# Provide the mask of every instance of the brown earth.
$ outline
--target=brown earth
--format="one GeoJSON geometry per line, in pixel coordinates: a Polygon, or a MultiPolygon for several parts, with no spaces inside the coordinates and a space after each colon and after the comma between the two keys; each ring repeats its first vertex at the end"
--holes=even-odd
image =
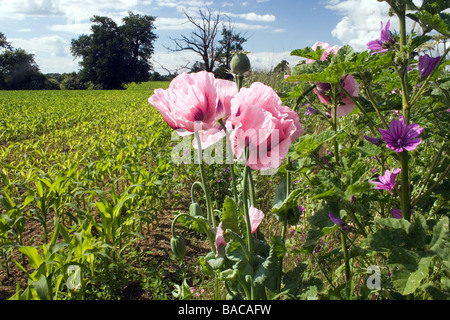
{"type": "MultiPolygon", "coordinates": [[[[158,265],[164,280],[172,281],[181,284],[179,277],[180,263],[171,254],[171,249],[170,242],[171,234],[170,230],[173,216],[170,212],[159,217],[159,221],[149,225],[149,228],[144,227],[142,231],[143,239],[139,239],[131,245],[130,250],[139,256],[136,259],[130,258],[129,265],[130,270],[139,268],[144,271],[146,267],[158,265]]],[[[205,255],[210,251],[209,244],[203,236],[190,231],[177,227],[176,230],[184,238],[187,250],[186,255],[183,260],[183,271],[188,272],[199,272],[199,258],[205,255]]],[[[5,267],[1,265],[0,272],[0,300],[4,300],[8,299],[16,293],[16,285],[19,284],[23,290],[27,285],[27,277],[24,271],[18,268],[15,264],[12,259],[10,259],[8,275],[5,267]]],[[[130,281],[124,285],[120,299],[127,300],[152,300],[152,293],[144,290],[138,281],[130,281]]],[[[31,219],[27,223],[26,230],[23,235],[24,244],[37,246],[42,245],[42,227],[39,222],[31,219]]],[[[27,257],[24,261],[19,251],[14,248],[13,258],[17,260],[30,274],[33,270],[28,264],[27,257]]],[[[49,224],[49,234],[51,235],[52,224],[49,224]]]]}

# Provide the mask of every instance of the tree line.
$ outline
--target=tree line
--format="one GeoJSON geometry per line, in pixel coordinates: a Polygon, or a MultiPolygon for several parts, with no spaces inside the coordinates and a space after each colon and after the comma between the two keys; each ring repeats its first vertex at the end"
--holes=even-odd
{"type": "Polygon", "coordinates": [[[198,53],[199,61],[193,61],[191,65],[181,66],[174,72],[162,66],[168,73],[166,77],[155,71],[151,61],[154,50],[154,44],[158,37],[155,33],[155,16],[136,14],[130,12],[122,20],[122,24],[118,25],[112,18],[104,16],[95,16],[91,18],[91,34],[83,34],[71,41],[71,52],[74,57],[79,59],[80,71],[64,74],[42,74],[35,60],[34,54],[28,53],[22,49],[14,49],[4,34],[0,32],[0,89],[14,90],[51,89],[121,89],[128,83],[137,82],[169,80],[182,71],[194,72],[202,70],[213,72],[220,78],[226,78],[230,76],[227,72],[233,51],[243,50],[242,44],[247,41],[241,33],[235,32],[233,25],[229,19],[226,23],[221,13],[214,13],[209,8],[199,11],[196,17],[184,13],[188,22],[194,26],[192,33],[172,40],[175,46],[167,49],[172,52],[188,50],[198,53]]]}

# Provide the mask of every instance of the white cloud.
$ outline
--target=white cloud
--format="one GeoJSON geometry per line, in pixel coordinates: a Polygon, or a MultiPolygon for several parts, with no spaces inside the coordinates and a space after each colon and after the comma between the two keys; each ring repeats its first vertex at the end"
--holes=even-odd
{"type": "MultiPolygon", "coordinates": [[[[387,3],[383,2],[359,0],[330,0],[326,6],[326,8],[335,11],[344,17],[341,20],[332,31],[332,35],[344,43],[350,45],[356,50],[366,50],[366,42],[379,38],[380,34],[381,20],[385,23],[389,18],[388,14],[389,6],[387,3]]],[[[395,27],[395,23],[391,23],[391,29],[395,27]]]]}
{"type": "MultiPolygon", "coordinates": [[[[389,17],[389,5],[385,2],[361,0],[329,0],[325,7],[343,16],[341,20],[331,32],[333,36],[340,40],[344,44],[351,45],[356,51],[362,51],[367,49],[367,42],[380,38],[381,21],[385,27],[388,20],[390,20],[390,31],[398,34],[399,26],[397,16],[389,17]]],[[[407,27],[409,31],[413,25],[411,20],[407,18],[407,27]]],[[[420,0],[414,2],[420,5],[420,0]]]]}
{"type": "Polygon", "coordinates": [[[156,17],[155,24],[156,30],[181,30],[192,29],[193,25],[186,20],[188,19],[182,18],[162,18],[158,17],[157,19],[156,17]]]}
{"type": "Polygon", "coordinates": [[[28,52],[35,55],[35,60],[43,73],[58,73],[71,72],[78,69],[78,61],[73,58],[70,52],[70,43],[65,39],[56,35],[45,35],[47,36],[35,37],[28,39],[16,38],[8,39],[13,43],[15,48],[21,48],[28,52]]]}
{"type": "Polygon", "coordinates": [[[133,9],[139,4],[151,4],[151,1],[140,2],[140,0],[80,0],[76,1],[68,0],[0,0],[0,17],[4,19],[18,19],[22,20],[31,17],[43,17],[56,16],[63,17],[78,22],[89,19],[95,14],[100,14],[106,10],[111,11],[124,11],[133,9]]]}
{"type": "Polygon", "coordinates": [[[288,51],[284,52],[260,52],[250,53],[248,56],[251,62],[252,69],[262,71],[270,71],[276,66],[283,60],[288,61],[291,67],[296,65],[302,58],[290,55],[292,51],[288,51]]]}
{"type": "Polygon", "coordinates": [[[172,1],[164,0],[156,0],[158,6],[162,7],[175,8],[177,12],[187,12],[189,15],[194,16],[197,14],[200,9],[204,9],[211,6],[213,3],[213,1],[195,0],[170,0],[172,1]]]}
{"type": "Polygon", "coordinates": [[[180,73],[187,70],[183,67],[191,67],[196,61],[200,61],[201,57],[197,54],[192,51],[182,51],[178,52],[155,52],[152,57],[152,61],[154,70],[162,74],[167,74],[168,69],[172,74],[176,73],[180,73]]]}
{"type": "Polygon", "coordinates": [[[240,14],[226,13],[227,16],[236,17],[249,21],[264,22],[273,22],[277,19],[276,18],[274,15],[270,14],[261,15],[251,12],[249,13],[240,14]]]}
{"type": "Polygon", "coordinates": [[[75,23],[71,24],[57,25],[48,26],[47,29],[53,31],[69,33],[75,34],[77,35],[82,34],[86,34],[90,33],[91,23],[75,23]]]}

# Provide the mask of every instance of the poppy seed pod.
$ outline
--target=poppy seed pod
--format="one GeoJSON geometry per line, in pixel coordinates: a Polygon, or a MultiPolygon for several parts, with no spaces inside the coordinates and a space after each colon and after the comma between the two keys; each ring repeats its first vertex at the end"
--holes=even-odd
{"type": "Polygon", "coordinates": [[[251,67],[249,58],[248,57],[246,53],[242,52],[235,52],[233,56],[230,64],[231,72],[234,74],[244,74],[244,73],[249,71],[251,67]]]}

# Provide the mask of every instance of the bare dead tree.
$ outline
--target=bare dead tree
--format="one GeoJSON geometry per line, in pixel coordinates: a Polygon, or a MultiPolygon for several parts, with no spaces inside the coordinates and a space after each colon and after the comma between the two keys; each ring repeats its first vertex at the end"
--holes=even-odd
{"type": "Polygon", "coordinates": [[[221,13],[213,13],[211,9],[207,8],[206,10],[198,10],[199,16],[200,17],[196,18],[188,14],[184,11],[185,16],[192,25],[194,25],[195,29],[189,36],[182,35],[181,38],[173,39],[175,46],[175,48],[166,48],[170,51],[175,52],[190,50],[201,56],[206,71],[211,72],[213,71],[215,64],[219,58],[219,55],[216,50],[216,45],[215,47],[217,33],[221,22],[221,13]]]}

